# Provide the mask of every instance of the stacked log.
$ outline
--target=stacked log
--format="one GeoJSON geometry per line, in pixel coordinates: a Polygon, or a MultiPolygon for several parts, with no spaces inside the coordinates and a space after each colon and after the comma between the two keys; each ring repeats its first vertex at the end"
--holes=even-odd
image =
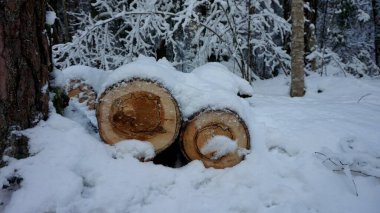
{"type": "Polygon", "coordinates": [[[96,109],[96,115],[98,126],[100,136],[105,143],[113,145],[119,142],[131,139],[150,142],[154,147],[156,154],[162,153],[162,154],[174,156],[180,153],[189,161],[196,160],[201,160],[206,167],[223,168],[235,166],[245,158],[238,150],[250,150],[250,137],[248,129],[243,119],[236,113],[228,109],[218,110],[203,109],[193,115],[182,125],[182,118],[179,106],[169,90],[165,88],[162,84],[149,80],[136,78],[120,82],[109,87],[100,96],[96,104],[96,93],[91,85],[86,84],[80,80],[71,80],[66,89],[69,97],[78,98],[80,103],[86,103],[89,109],[96,109]],[[219,158],[214,158],[212,153],[202,154],[202,149],[210,140],[217,136],[223,136],[230,139],[237,144],[238,149],[219,158]],[[180,150],[169,148],[170,147],[180,147],[180,150]],[[163,150],[175,150],[169,152],[163,150]],[[179,143],[179,145],[173,143],[179,143]]]}
{"type": "Polygon", "coordinates": [[[128,139],[136,139],[142,141],[149,141],[154,147],[157,154],[171,145],[176,139],[179,133],[181,122],[181,114],[177,103],[169,91],[159,84],[148,80],[135,79],[127,82],[120,83],[106,90],[100,97],[97,109],[97,118],[100,136],[107,144],[114,144],[120,141],[128,139]]]}
{"type": "Polygon", "coordinates": [[[181,145],[181,149],[185,156],[189,160],[201,160],[206,167],[222,168],[231,167],[243,160],[244,156],[240,154],[237,149],[234,153],[230,153],[220,158],[216,159],[211,156],[214,153],[202,154],[201,150],[206,144],[209,141],[216,136],[224,136],[236,142],[239,149],[250,149],[250,141],[248,129],[244,121],[235,113],[229,110],[206,110],[197,113],[188,121],[182,133],[181,145]]]}
{"type": "Polygon", "coordinates": [[[85,83],[81,80],[77,79],[73,80],[71,80],[67,86],[66,90],[69,98],[74,98],[78,99],[79,103],[84,103],[87,105],[89,110],[95,110],[96,106],[96,101],[97,95],[95,91],[91,85],[85,83]]]}

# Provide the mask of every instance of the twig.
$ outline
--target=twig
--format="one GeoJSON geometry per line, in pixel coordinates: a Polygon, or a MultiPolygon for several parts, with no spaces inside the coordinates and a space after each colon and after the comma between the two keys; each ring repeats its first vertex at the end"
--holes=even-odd
{"type": "Polygon", "coordinates": [[[362,96],[358,99],[357,103],[360,103],[361,100],[366,97],[372,94],[370,93],[368,93],[362,96]]]}
{"type": "MultiPolygon", "coordinates": [[[[320,152],[315,152],[315,154],[318,154],[323,156],[326,158],[321,162],[323,163],[327,161],[331,162],[333,165],[337,167],[337,168],[332,170],[332,171],[337,172],[344,172],[344,166],[348,166],[351,167],[353,165],[351,164],[345,164],[340,161],[339,160],[340,165],[338,164],[325,154],[320,152]]],[[[380,176],[373,175],[359,170],[353,170],[350,168],[350,171],[354,173],[357,173],[364,176],[368,177],[372,177],[380,179],[380,176]]]]}

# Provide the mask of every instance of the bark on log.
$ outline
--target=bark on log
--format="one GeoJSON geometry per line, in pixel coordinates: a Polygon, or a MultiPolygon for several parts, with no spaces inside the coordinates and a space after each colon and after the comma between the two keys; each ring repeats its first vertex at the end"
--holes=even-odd
{"type": "Polygon", "coordinates": [[[113,144],[126,139],[135,139],[143,141],[149,141],[154,147],[157,154],[171,145],[174,142],[178,135],[181,123],[181,116],[177,103],[168,90],[159,84],[151,81],[139,79],[135,79],[130,81],[122,83],[108,89],[101,96],[97,108],[97,118],[100,136],[107,144],[113,144]]]}
{"type": "Polygon", "coordinates": [[[250,149],[250,138],[248,129],[244,121],[234,112],[226,110],[210,110],[208,111],[203,111],[195,114],[186,124],[181,135],[181,149],[183,153],[188,160],[201,160],[206,167],[222,168],[231,167],[242,161],[245,157],[236,152],[228,154],[216,160],[212,159],[212,154],[203,155],[200,150],[204,147],[209,140],[215,136],[224,136],[236,141],[238,148],[250,149]]]}
{"type": "Polygon", "coordinates": [[[0,0],[0,168],[2,164],[1,160],[2,154],[12,155],[19,158],[27,156],[27,144],[23,138],[14,138],[9,134],[13,130],[29,128],[48,115],[48,95],[47,91],[48,69],[50,62],[47,39],[44,33],[45,27],[45,8],[46,4],[45,0],[0,0]],[[3,152],[7,149],[7,153],[3,152]]]}
{"type": "Polygon", "coordinates": [[[88,109],[93,110],[95,110],[96,106],[96,101],[97,95],[95,91],[92,86],[87,84],[80,80],[71,80],[69,84],[66,89],[68,97],[71,98],[77,98],[80,103],[85,103],[88,107],[88,109]]]}

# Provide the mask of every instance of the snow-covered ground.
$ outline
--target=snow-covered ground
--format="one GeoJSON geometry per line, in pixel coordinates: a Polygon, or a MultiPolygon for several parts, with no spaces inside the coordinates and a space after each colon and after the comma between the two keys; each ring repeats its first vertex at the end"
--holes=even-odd
{"type": "Polygon", "coordinates": [[[30,138],[30,151],[33,156],[20,160],[9,159],[9,166],[0,170],[0,184],[7,185],[7,178],[14,176],[22,177],[21,187],[12,193],[7,189],[0,189],[0,212],[12,213],[59,212],[162,212],[166,213],[175,212],[256,212],[307,213],[354,212],[379,213],[380,207],[380,81],[376,80],[335,77],[321,77],[312,75],[306,78],[307,90],[306,96],[302,98],[292,98],[288,97],[289,79],[281,76],[274,79],[254,82],[254,97],[246,99],[247,103],[242,105],[246,114],[245,119],[250,129],[252,149],[244,161],[234,167],[220,170],[210,168],[206,169],[200,161],[194,161],[180,168],[170,168],[148,162],[141,162],[119,148],[107,145],[78,118],[74,121],[73,115],[64,118],[52,111],[49,120],[40,122],[37,127],[22,132],[30,138]],[[332,170],[343,170],[336,173],[332,170]]]}

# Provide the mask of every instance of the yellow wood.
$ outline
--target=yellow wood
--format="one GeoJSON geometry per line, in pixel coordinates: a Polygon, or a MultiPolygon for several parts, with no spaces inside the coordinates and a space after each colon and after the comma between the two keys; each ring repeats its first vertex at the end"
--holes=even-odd
{"type": "Polygon", "coordinates": [[[97,117],[100,136],[106,143],[113,144],[126,139],[136,139],[144,141],[149,141],[154,147],[157,154],[172,144],[178,135],[181,122],[181,118],[179,109],[177,103],[168,91],[160,85],[156,83],[143,80],[137,79],[135,80],[123,83],[118,86],[108,90],[101,95],[97,109],[97,117]]]}
{"type": "Polygon", "coordinates": [[[190,160],[201,160],[206,167],[222,168],[231,167],[237,164],[244,159],[244,156],[239,155],[238,152],[228,154],[216,160],[211,159],[212,153],[204,155],[200,151],[205,144],[214,136],[226,136],[237,142],[238,147],[241,148],[250,149],[250,138],[248,130],[243,120],[235,113],[230,111],[216,110],[202,111],[188,121],[182,133],[181,149],[185,156],[190,160]]]}

